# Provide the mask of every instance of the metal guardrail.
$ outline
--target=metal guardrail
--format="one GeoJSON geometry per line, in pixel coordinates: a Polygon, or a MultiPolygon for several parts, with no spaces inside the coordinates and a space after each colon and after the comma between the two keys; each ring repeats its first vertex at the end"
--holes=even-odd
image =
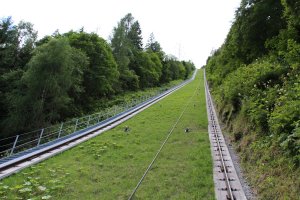
{"type": "Polygon", "coordinates": [[[109,118],[117,115],[135,106],[156,96],[161,93],[156,93],[152,95],[143,96],[137,99],[133,99],[132,101],[124,103],[120,105],[116,105],[109,108],[104,111],[96,113],[86,116],[75,119],[62,123],[40,129],[11,137],[5,138],[0,140],[3,145],[0,145],[0,149],[5,149],[0,152],[0,159],[11,156],[12,155],[41,145],[71,134],[79,130],[85,129],[109,118]],[[5,141],[9,141],[6,144],[5,141]]]}

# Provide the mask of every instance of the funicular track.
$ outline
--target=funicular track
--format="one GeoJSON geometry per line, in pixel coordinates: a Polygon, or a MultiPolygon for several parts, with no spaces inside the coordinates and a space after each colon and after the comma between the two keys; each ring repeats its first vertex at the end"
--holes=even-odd
{"type": "Polygon", "coordinates": [[[197,72],[195,71],[192,78],[170,89],[155,97],[149,99],[139,104],[134,107],[127,110],[97,124],[82,130],[78,131],[66,136],[33,148],[12,155],[5,158],[0,159],[0,180],[17,172],[25,168],[55,155],[73,147],[110,129],[118,125],[132,117],[147,108],[161,100],[192,81],[194,79],[197,72]]]}
{"type": "Polygon", "coordinates": [[[215,192],[217,200],[246,200],[246,197],[236,172],[229,152],[224,139],[221,129],[219,125],[217,116],[213,104],[212,100],[207,83],[205,75],[205,70],[204,72],[205,88],[207,111],[209,126],[208,124],[209,137],[210,141],[214,167],[213,168],[213,172],[215,188],[215,192]]]}

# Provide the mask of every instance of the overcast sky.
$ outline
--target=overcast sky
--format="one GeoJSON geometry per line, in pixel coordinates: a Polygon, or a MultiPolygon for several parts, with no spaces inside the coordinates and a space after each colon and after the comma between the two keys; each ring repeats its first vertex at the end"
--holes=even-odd
{"type": "Polygon", "coordinates": [[[140,22],[144,41],[146,43],[151,32],[153,32],[156,40],[160,43],[164,51],[168,54],[172,54],[181,59],[192,60],[198,68],[205,64],[207,58],[212,50],[218,48],[223,43],[233,21],[235,11],[240,4],[240,0],[2,0],[0,9],[1,17],[11,16],[16,24],[21,20],[27,21],[33,23],[35,30],[37,30],[40,38],[46,35],[51,35],[57,28],[61,34],[72,29],[77,30],[83,27],[88,32],[96,32],[105,39],[108,39],[119,20],[128,13],[132,13],[133,17],[140,22]]]}

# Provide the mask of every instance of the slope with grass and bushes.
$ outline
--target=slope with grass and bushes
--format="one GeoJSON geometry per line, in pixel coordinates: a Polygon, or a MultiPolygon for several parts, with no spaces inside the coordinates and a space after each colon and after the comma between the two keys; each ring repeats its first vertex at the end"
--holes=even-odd
{"type": "Polygon", "coordinates": [[[136,193],[135,199],[214,199],[214,191],[211,155],[207,130],[207,121],[202,70],[197,75],[195,80],[151,107],[115,128],[57,156],[24,170],[19,173],[0,181],[0,193],[1,199],[86,199],[127,199],[130,195],[180,115],[185,110],[172,134],[136,193]],[[189,128],[189,132],[185,132],[185,128],[189,128]],[[127,132],[124,127],[128,127],[127,132]]]}
{"type": "Polygon", "coordinates": [[[208,79],[220,117],[240,153],[243,165],[248,178],[256,190],[259,199],[298,199],[300,191],[300,83],[300,11],[299,7],[300,1],[291,1],[287,0],[277,1],[270,0],[262,1],[242,0],[240,7],[236,11],[235,19],[223,45],[210,56],[205,67],[208,79]]]}

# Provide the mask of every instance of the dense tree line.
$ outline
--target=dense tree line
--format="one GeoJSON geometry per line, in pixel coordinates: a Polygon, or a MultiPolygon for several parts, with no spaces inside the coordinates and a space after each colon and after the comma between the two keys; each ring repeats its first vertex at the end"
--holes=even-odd
{"type": "Polygon", "coordinates": [[[37,33],[31,23],[21,22],[16,26],[10,17],[0,19],[0,26],[0,109],[1,114],[0,119],[1,137],[6,137],[13,134],[38,128],[65,120],[72,117],[80,116],[86,113],[92,112],[97,102],[109,99],[115,95],[131,90],[132,91],[160,85],[178,79],[186,79],[195,68],[192,62],[179,61],[175,58],[167,57],[152,33],[144,49],[142,38],[142,33],[139,23],[131,14],[127,14],[117,25],[113,30],[113,34],[108,42],[94,33],[86,33],[83,28],[78,31],[71,31],[62,34],[57,31],[53,35],[37,40],[37,33]]]}
{"type": "MultiPolygon", "coordinates": [[[[205,66],[209,83],[213,91],[220,115],[227,126],[234,134],[235,140],[238,141],[246,160],[252,164],[259,163],[258,160],[264,163],[273,163],[271,168],[283,170],[282,166],[276,165],[284,160],[291,160],[294,166],[300,166],[300,1],[286,0],[243,0],[235,15],[235,20],[223,45],[209,57],[205,66]]],[[[268,197],[262,197],[262,199],[270,198],[270,193],[268,197]]]]}

